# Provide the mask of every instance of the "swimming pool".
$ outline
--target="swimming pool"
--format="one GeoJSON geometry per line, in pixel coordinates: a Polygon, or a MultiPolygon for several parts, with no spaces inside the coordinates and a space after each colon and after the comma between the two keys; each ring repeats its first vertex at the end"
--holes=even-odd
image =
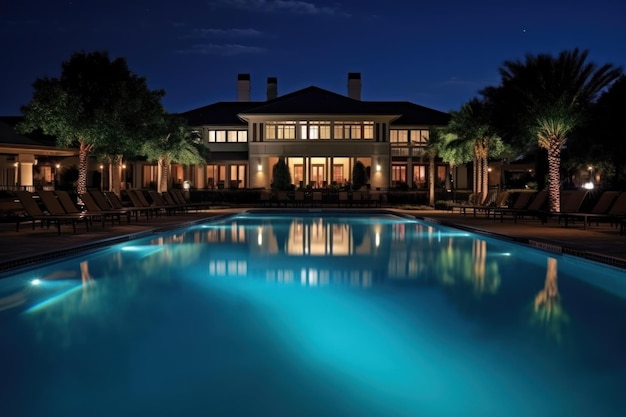
{"type": "Polygon", "coordinates": [[[618,269],[391,214],[355,215],[322,212],[273,214],[263,212],[242,214],[85,253],[34,268],[16,271],[0,280],[0,320],[3,335],[0,347],[2,416],[359,416],[621,416],[626,405],[622,384],[626,375],[626,272],[618,269]]]}

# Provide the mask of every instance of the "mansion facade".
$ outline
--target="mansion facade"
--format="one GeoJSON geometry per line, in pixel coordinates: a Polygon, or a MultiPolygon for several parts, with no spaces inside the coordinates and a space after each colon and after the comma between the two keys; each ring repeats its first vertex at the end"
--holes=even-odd
{"type": "MultiPolygon", "coordinates": [[[[342,186],[351,182],[352,169],[359,160],[369,173],[369,186],[373,189],[387,189],[401,184],[411,188],[428,188],[428,160],[423,156],[431,128],[445,126],[450,118],[448,114],[405,101],[361,101],[361,77],[359,73],[348,73],[348,96],[346,96],[312,86],[278,97],[276,77],[267,79],[267,101],[250,101],[250,74],[239,74],[237,82],[238,101],[232,102],[220,102],[182,113],[187,122],[200,136],[211,153],[211,162],[191,180],[196,188],[270,188],[272,183],[272,168],[280,158],[285,158],[294,186],[298,188],[325,188],[331,186],[342,186]]],[[[448,179],[448,164],[438,164],[435,177],[442,187],[448,179]]]]}
{"type": "MultiPolygon", "coordinates": [[[[272,167],[283,157],[289,168],[294,188],[325,188],[350,184],[354,165],[361,161],[368,174],[368,188],[384,190],[396,187],[421,190],[428,188],[428,159],[424,155],[430,129],[446,126],[450,115],[406,101],[361,101],[361,73],[348,73],[346,96],[313,86],[279,96],[276,77],[267,78],[267,101],[250,101],[251,80],[249,74],[239,74],[237,80],[237,101],[215,103],[180,114],[210,150],[211,159],[205,164],[193,166],[172,165],[170,172],[174,186],[184,184],[196,189],[270,189],[272,184],[272,167]]],[[[77,151],[56,149],[50,141],[38,144],[12,132],[9,125],[4,123],[0,141],[0,187],[38,188],[39,184],[54,186],[64,168],[77,164],[77,151]]],[[[159,170],[157,164],[144,161],[126,161],[120,177],[123,181],[122,187],[147,188],[159,183],[159,170]]],[[[93,159],[89,166],[88,187],[108,188],[107,166],[93,159]]],[[[438,187],[449,187],[449,165],[437,162],[435,176],[438,187]]],[[[457,188],[463,188],[467,181],[464,175],[457,179],[457,188]]]]}

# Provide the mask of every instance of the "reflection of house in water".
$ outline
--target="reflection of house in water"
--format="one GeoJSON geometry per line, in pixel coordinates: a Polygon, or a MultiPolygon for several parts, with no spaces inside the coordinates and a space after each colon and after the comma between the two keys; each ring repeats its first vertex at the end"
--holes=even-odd
{"type": "Polygon", "coordinates": [[[294,217],[284,221],[250,225],[237,221],[201,230],[202,238],[194,237],[194,241],[203,240],[209,243],[220,243],[212,248],[208,271],[210,276],[240,276],[257,277],[278,282],[295,282],[308,285],[321,285],[336,283],[367,286],[377,279],[383,279],[385,275],[387,251],[381,247],[381,225],[367,221],[350,225],[340,220],[318,217],[294,217]]]}

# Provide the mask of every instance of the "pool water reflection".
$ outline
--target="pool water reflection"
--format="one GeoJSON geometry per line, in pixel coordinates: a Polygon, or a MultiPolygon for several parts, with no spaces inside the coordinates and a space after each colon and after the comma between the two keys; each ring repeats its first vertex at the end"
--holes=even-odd
{"type": "Polygon", "coordinates": [[[0,350],[3,416],[207,415],[228,416],[272,415],[277,416],[557,416],[620,415],[626,404],[620,385],[626,375],[626,274],[621,270],[393,215],[359,216],[339,212],[330,214],[242,214],[163,235],[134,241],[18,272],[0,279],[0,319],[4,335],[0,350]]]}

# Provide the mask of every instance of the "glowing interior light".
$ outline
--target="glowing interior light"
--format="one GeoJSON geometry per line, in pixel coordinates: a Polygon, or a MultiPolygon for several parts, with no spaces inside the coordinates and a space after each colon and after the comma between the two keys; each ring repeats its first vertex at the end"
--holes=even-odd
{"type": "Polygon", "coordinates": [[[376,171],[379,172],[381,171],[381,167],[380,164],[377,164],[376,167],[376,171]]]}
{"type": "Polygon", "coordinates": [[[380,233],[378,232],[376,232],[375,237],[375,246],[378,247],[380,246],[380,233]]]}
{"type": "Polygon", "coordinates": [[[262,236],[262,228],[259,228],[258,231],[257,240],[258,246],[262,246],[263,239],[262,236]]]}
{"type": "Polygon", "coordinates": [[[35,286],[39,285],[41,282],[41,280],[36,278],[31,281],[31,284],[35,286]]]}

